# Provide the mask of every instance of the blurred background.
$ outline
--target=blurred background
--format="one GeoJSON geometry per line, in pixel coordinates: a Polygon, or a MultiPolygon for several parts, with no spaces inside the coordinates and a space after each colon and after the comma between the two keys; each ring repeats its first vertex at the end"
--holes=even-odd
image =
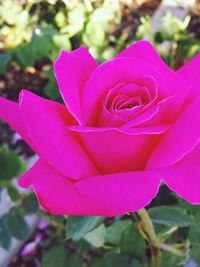
{"type": "MultiPolygon", "coordinates": [[[[62,102],[53,73],[52,64],[61,49],[72,50],[82,45],[86,46],[99,63],[112,58],[116,54],[137,40],[146,39],[152,42],[166,63],[175,70],[184,64],[200,51],[200,1],[140,0],[87,0],[83,1],[73,0],[0,0],[0,95],[12,100],[17,101],[20,90],[27,89],[43,97],[62,102]]],[[[32,193],[22,191],[17,184],[17,178],[33,164],[36,158],[33,152],[23,141],[19,135],[13,132],[7,124],[0,120],[0,267],[133,267],[148,267],[149,249],[131,220],[137,222],[138,218],[124,216],[113,218],[94,217],[50,216],[39,208],[37,201],[32,193]]],[[[164,251],[162,257],[162,267],[193,267],[200,266],[200,208],[188,204],[163,186],[158,195],[149,207],[150,216],[155,223],[156,231],[159,237],[169,243],[175,243],[174,251],[164,251]]]]}

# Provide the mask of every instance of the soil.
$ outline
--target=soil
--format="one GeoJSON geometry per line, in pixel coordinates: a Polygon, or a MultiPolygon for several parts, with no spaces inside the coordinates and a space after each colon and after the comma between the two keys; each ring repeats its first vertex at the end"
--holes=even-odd
{"type": "MultiPolygon", "coordinates": [[[[13,64],[8,66],[6,74],[0,74],[0,95],[10,100],[14,101],[18,101],[19,94],[22,89],[27,89],[41,96],[45,97],[44,90],[44,86],[47,84],[48,80],[44,75],[42,69],[51,63],[48,60],[44,59],[36,63],[35,67],[21,68],[13,64]]],[[[34,154],[32,150],[29,147],[23,140],[19,138],[15,138],[15,132],[11,130],[9,126],[0,119],[0,146],[6,143],[11,150],[15,150],[19,154],[25,156],[23,157],[28,157],[34,154]]]]}

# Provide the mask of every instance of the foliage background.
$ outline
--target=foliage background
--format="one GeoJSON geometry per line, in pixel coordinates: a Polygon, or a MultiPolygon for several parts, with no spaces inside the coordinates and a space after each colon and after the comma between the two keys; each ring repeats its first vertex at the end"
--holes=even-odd
{"type": "MultiPolygon", "coordinates": [[[[162,19],[162,25],[159,31],[155,32],[151,26],[151,18],[161,1],[147,1],[87,0],[83,1],[69,0],[37,0],[19,1],[5,0],[0,2],[0,95],[16,101],[21,88],[26,88],[42,96],[58,101],[62,101],[57,89],[57,85],[53,73],[52,64],[61,49],[72,50],[82,45],[86,46],[98,61],[102,62],[109,59],[136,40],[145,38],[153,43],[169,66],[176,69],[187,61],[200,51],[200,33],[198,27],[200,23],[200,10],[197,2],[194,9],[190,11],[184,21],[180,21],[168,12],[162,19]]],[[[0,197],[6,191],[12,203],[11,210],[3,212],[3,205],[0,198],[0,246],[9,253],[12,237],[25,242],[21,250],[12,260],[9,267],[66,267],[134,267],[151,266],[150,248],[146,242],[141,230],[141,221],[137,215],[128,215],[112,218],[94,217],[50,216],[38,208],[37,201],[32,193],[20,191],[15,180],[27,169],[27,161],[33,156],[33,152],[26,145],[6,124],[0,121],[0,197]],[[32,234],[25,218],[35,213],[39,219],[35,230],[32,234]]],[[[162,249],[162,258],[161,267],[174,267],[178,266],[193,267],[200,265],[200,207],[190,205],[162,186],[158,195],[147,208],[154,225],[158,237],[165,245],[162,249]]]]}

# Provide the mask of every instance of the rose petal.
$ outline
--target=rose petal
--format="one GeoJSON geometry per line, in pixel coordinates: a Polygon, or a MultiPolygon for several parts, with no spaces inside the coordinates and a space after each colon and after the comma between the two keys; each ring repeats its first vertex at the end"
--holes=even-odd
{"type": "Polygon", "coordinates": [[[20,103],[20,108],[25,125],[32,142],[36,148],[38,155],[49,163],[54,168],[67,177],[78,179],[89,175],[93,175],[97,173],[97,171],[77,140],[73,137],[72,133],[67,130],[67,125],[74,123],[74,119],[69,114],[64,106],[53,101],[43,99],[27,91],[23,91],[21,94],[20,103]]]}
{"type": "Polygon", "coordinates": [[[192,86],[192,88],[188,97],[188,102],[190,102],[200,97],[200,89],[199,91],[200,83],[200,77],[199,73],[200,63],[200,53],[196,56],[186,64],[180,68],[177,72],[180,75],[189,82],[192,86]]]}
{"type": "Polygon", "coordinates": [[[143,171],[145,172],[131,172],[112,174],[104,175],[93,177],[87,178],[76,183],[75,186],[79,191],[81,195],[85,197],[89,203],[94,203],[96,207],[96,215],[114,216],[123,214],[127,212],[132,212],[137,211],[142,208],[149,204],[151,200],[155,197],[158,191],[159,187],[160,181],[157,175],[153,172],[143,171]]]}
{"type": "Polygon", "coordinates": [[[91,74],[95,69],[97,67],[97,63],[89,53],[85,47],[81,47],[71,52],[63,51],[62,50],[57,60],[55,61],[54,66],[55,75],[59,86],[60,92],[69,110],[80,123],[82,122],[82,118],[83,112],[80,105],[81,97],[83,88],[87,80],[91,74]]]}
{"type": "Polygon", "coordinates": [[[110,89],[114,87],[117,83],[134,83],[134,81],[138,81],[138,77],[145,76],[153,76],[157,83],[159,88],[158,92],[160,92],[163,98],[168,97],[168,83],[160,73],[153,66],[139,60],[131,58],[116,58],[103,64],[96,69],[90,77],[84,89],[82,97],[82,102],[84,114],[85,124],[88,125],[94,125],[96,118],[98,114],[101,110],[103,102],[110,89]]]}
{"type": "Polygon", "coordinates": [[[130,127],[140,126],[140,124],[144,124],[156,116],[156,114],[158,114],[160,109],[160,105],[156,105],[154,106],[143,113],[140,114],[129,121],[123,124],[122,124],[120,128],[125,129],[132,128],[130,127]]]}
{"type": "Polygon", "coordinates": [[[82,215],[90,215],[95,214],[96,209],[93,208],[90,203],[83,198],[70,180],[64,177],[58,173],[50,166],[40,159],[26,174],[19,179],[20,186],[27,188],[31,186],[33,189],[37,197],[39,202],[43,207],[47,211],[52,214],[56,214],[61,215],[61,214],[82,215]]]}
{"type": "Polygon", "coordinates": [[[150,127],[142,128],[124,129],[112,128],[96,128],[79,126],[69,127],[80,139],[87,153],[93,161],[99,172],[104,174],[109,173],[113,173],[127,171],[135,171],[142,170],[145,165],[147,160],[156,144],[160,139],[161,135],[168,129],[168,125],[161,125],[159,126],[150,127]]]}
{"type": "Polygon", "coordinates": [[[166,166],[174,164],[178,161],[193,149],[197,144],[200,137],[200,115],[199,117],[200,109],[200,99],[199,99],[188,106],[185,110],[180,116],[177,121],[169,130],[162,139],[158,145],[153,152],[148,162],[146,167],[151,169],[155,169],[166,166]]]}
{"type": "Polygon", "coordinates": [[[167,184],[170,189],[174,191],[181,197],[193,204],[200,204],[200,148],[200,144],[198,143],[194,150],[193,150],[189,153],[182,159],[179,162],[172,166],[162,168],[157,171],[163,181],[167,184]]]}
{"type": "Polygon", "coordinates": [[[137,42],[118,54],[116,58],[125,57],[135,58],[143,61],[147,63],[152,64],[152,66],[156,67],[163,76],[167,78],[167,81],[170,94],[168,95],[175,95],[174,102],[172,106],[171,107],[171,112],[177,112],[182,105],[188,94],[191,89],[191,85],[177,73],[175,72],[166,65],[154,48],[151,44],[151,43],[145,40],[144,40],[137,42]]]}
{"type": "Polygon", "coordinates": [[[160,184],[159,177],[153,172],[138,172],[122,173],[106,175],[96,176],[84,179],[80,182],[72,183],[69,179],[65,178],[51,168],[50,166],[40,159],[35,166],[26,173],[24,177],[20,178],[20,185],[24,184],[26,188],[32,186],[41,205],[51,214],[80,215],[88,215],[111,216],[124,214],[126,212],[136,211],[147,205],[157,193],[160,184]]]}
{"type": "Polygon", "coordinates": [[[8,123],[15,131],[19,133],[22,138],[31,146],[32,146],[30,139],[27,134],[27,132],[23,122],[22,117],[20,113],[19,106],[17,103],[13,102],[2,97],[0,97],[0,119],[1,119],[8,123]]]}
{"type": "Polygon", "coordinates": [[[189,83],[199,83],[200,81],[199,72],[198,70],[200,62],[200,53],[198,53],[198,54],[177,70],[178,73],[182,75],[185,79],[189,81],[189,83]]]}

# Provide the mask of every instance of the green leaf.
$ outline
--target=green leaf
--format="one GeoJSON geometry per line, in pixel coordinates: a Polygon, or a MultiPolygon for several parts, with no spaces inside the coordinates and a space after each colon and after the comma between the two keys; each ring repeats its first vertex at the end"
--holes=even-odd
{"type": "Polygon", "coordinates": [[[32,193],[27,196],[25,198],[23,202],[23,207],[26,214],[31,214],[36,212],[38,208],[38,202],[36,197],[35,194],[32,193]]]}
{"type": "Polygon", "coordinates": [[[56,101],[61,102],[61,97],[58,89],[57,84],[54,80],[52,83],[52,80],[49,80],[47,84],[44,88],[45,95],[49,98],[56,101]]]}
{"type": "Polygon", "coordinates": [[[199,265],[200,263],[200,244],[199,243],[195,243],[194,245],[193,243],[193,246],[190,252],[190,255],[194,261],[195,260],[199,265]]]}
{"type": "Polygon", "coordinates": [[[15,48],[15,51],[14,49],[13,54],[17,61],[22,67],[33,66],[35,62],[37,59],[36,50],[34,46],[30,43],[26,43],[28,44],[23,44],[15,48]]]}
{"type": "Polygon", "coordinates": [[[53,49],[54,51],[54,46],[52,40],[50,36],[41,35],[33,34],[32,41],[32,46],[35,48],[37,57],[38,58],[43,57],[41,58],[46,57],[50,58],[52,54],[53,49]]]}
{"type": "Polygon", "coordinates": [[[100,47],[106,44],[105,39],[105,32],[101,24],[91,21],[87,23],[85,34],[83,35],[83,39],[86,44],[90,46],[94,46],[93,45],[100,47]]]}
{"type": "Polygon", "coordinates": [[[61,246],[54,246],[43,255],[42,262],[42,267],[66,267],[68,266],[67,255],[66,250],[61,246]]]}
{"type": "Polygon", "coordinates": [[[52,36],[58,33],[57,29],[55,28],[51,25],[45,26],[41,26],[41,24],[38,28],[37,26],[37,30],[41,33],[39,34],[47,36],[52,36]]]}
{"type": "Polygon", "coordinates": [[[105,239],[105,230],[106,232],[104,224],[101,224],[101,225],[88,233],[84,236],[84,239],[94,247],[102,247],[104,245],[105,239]]]}
{"type": "Polygon", "coordinates": [[[60,49],[64,49],[68,51],[71,50],[71,44],[69,40],[69,38],[67,34],[56,34],[58,35],[54,35],[52,38],[53,41],[56,46],[60,49]]]}
{"type": "Polygon", "coordinates": [[[195,214],[200,212],[200,205],[193,205],[188,202],[185,200],[181,198],[178,198],[178,202],[177,206],[182,208],[188,212],[190,214],[195,214]]]}
{"type": "Polygon", "coordinates": [[[106,228],[105,241],[112,244],[119,244],[121,236],[121,235],[124,230],[128,225],[132,224],[132,222],[127,220],[120,220],[116,221],[108,227],[106,228]]]}
{"type": "Polygon", "coordinates": [[[77,255],[73,255],[69,257],[68,256],[67,262],[67,266],[65,267],[82,267],[82,262],[81,258],[77,255]]]}
{"type": "Polygon", "coordinates": [[[5,225],[5,223],[3,219],[1,219],[0,222],[0,247],[1,245],[4,249],[8,250],[10,248],[11,242],[11,236],[5,225]]]}
{"type": "Polygon", "coordinates": [[[7,228],[11,234],[12,235],[16,238],[20,240],[25,240],[28,238],[29,234],[29,228],[26,222],[23,217],[23,215],[20,210],[16,209],[12,209],[7,215],[6,214],[5,221],[7,228]]]}
{"type": "Polygon", "coordinates": [[[62,102],[62,99],[58,89],[57,83],[55,77],[53,68],[48,69],[50,70],[45,71],[45,75],[46,74],[48,78],[48,82],[46,86],[44,87],[44,91],[47,97],[54,100],[58,102],[62,102]]]}
{"type": "Polygon", "coordinates": [[[183,259],[177,256],[167,252],[163,252],[162,250],[162,254],[161,261],[162,259],[160,266],[161,267],[173,267],[171,266],[175,267],[182,266],[182,263],[180,266],[181,261],[183,264],[183,259]]]}
{"type": "MultiPolygon", "coordinates": [[[[133,267],[130,265],[129,264],[129,259],[128,255],[115,254],[113,255],[106,255],[105,257],[94,261],[91,267],[122,267],[133,267]]],[[[135,267],[137,267],[138,266],[133,266],[135,267]]]]}
{"type": "Polygon", "coordinates": [[[124,231],[123,231],[120,242],[120,246],[121,252],[126,254],[130,254],[134,256],[138,259],[143,259],[143,258],[145,251],[145,242],[138,230],[134,224],[130,224],[132,225],[128,225],[124,231]]]}
{"type": "Polygon", "coordinates": [[[195,214],[193,224],[190,228],[189,231],[189,235],[188,237],[190,241],[198,243],[200,239],[200,212],[197,212],[199,213],[195,214]]]}
{"type": "Polygon", "coordinates": [[[9,196],[11,199],[11,200],[15,202],[19,200],[20,198],[20,194],[17,188],[11,184],[10,184],[7,189],[8,191],[9,196]]]}
{"type": "Polygon", "coordinates": [[[0,179],[11,179],[15,177],[19,174],[21,167],[21,162],[19,157],[16,153],[8,151],[8,150],[4,148],[0,148],[0,179]]]}
{"type": "Polygon", "coordinates": [[[142,263],[136,259],[132,259],[131,263],[130,263],[129,267],[143,267],[142,263]]]}
{"type": "Polygon", "coordinates": [[[103,222],[104,218],[105,217],[93,216],[69,216],[67,219],[66,233],[68,239],[71,238],[76,241],[80,239],[86,235],[89,232],[96,228],[103,222]]]}
{"type": "Polygon", "coordinates": [[[149,212],[150,218],[151,216],[152,221],[159,224],[176,226],[180,227],[184,227],[189,226],[193,223],[190,217],[186,213],[184,210],[177,207],[167,206],[157,206],[159,207],[155,207],[148,210],[149,212]]]}
{"type": "Polygon", "coordinates": [[[0,56],[0,73],[5,73],[6,71],[7,65],[11,59],[11,54],[9,53],[1,53],[0,56]]]}

